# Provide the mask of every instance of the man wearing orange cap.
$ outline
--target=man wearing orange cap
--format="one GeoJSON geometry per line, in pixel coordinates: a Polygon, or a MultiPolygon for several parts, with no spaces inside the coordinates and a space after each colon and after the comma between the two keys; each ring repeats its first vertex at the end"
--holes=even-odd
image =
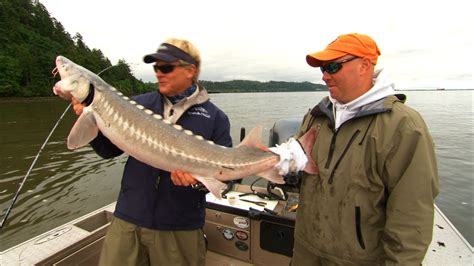
{"type": "Polygon", "coordinates": [[[319,168],[319,174],[303,176],[300,192],[300,204],[296,220],[294,249],[292,265],[381,265],[385,264],[410,265],[420,265],[432,238],[434,210],[434,198],[439,193],[437,168],[433,141],[426,125],[419,113],[404,105],[405,95],[395,94],[394,84],[390,82],[384,70],[374,70],[380,51],[373,39],[366,35],[354,33],[340,36],[322,51],[307,55],[306,61],[311,67],[319,67],[323,74],[323,79],[329,90],[329,95],[307,113],[297,137],[303,134],[312,127],[320,127],[312,155],[319,168]]]}

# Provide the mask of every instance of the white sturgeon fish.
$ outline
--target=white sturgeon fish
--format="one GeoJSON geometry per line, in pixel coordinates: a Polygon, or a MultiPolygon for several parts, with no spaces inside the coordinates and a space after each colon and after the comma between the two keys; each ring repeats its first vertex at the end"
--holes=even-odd
{"type": "MultiPolygon", "coordinates": [[[[168,171],[181,170],[191,173],[198,180],[212,193],[219,198],[221,191],[226,185],[220,181],[227,181],[252,176],[260,176],[272,182],[280,184],[284,183],[283,178],[273,166],[279,162],[279,155],[261,149],[265,147],[260,143],[261,133],[261,127],[254,128],[244,140],[236,148],[230,148],[218,145],[176,124],[173,124],[159,115],[128,98],[90,71],[62,56],[57,56],[54,74],[59,72],[61,79],[54,85],[53,92],[63,98],[70,101],[73,96],[81,103],[87,98],[90,92],[90,87],[94,89],[93,99],[78,118],[70,132],[67,141],[68,148],[73,150],[86,145],[96,137],[99,131],[125,153],[151,166],[168,171]]],[[[316,130],[311,130],[303,136],[299,140],[306,153],[310,155],[316,136],[316,130]]],[[[311,157],[307,155],[308,161],[305,171],[311,173],[317,173],[317,168],[311,157]]]]}

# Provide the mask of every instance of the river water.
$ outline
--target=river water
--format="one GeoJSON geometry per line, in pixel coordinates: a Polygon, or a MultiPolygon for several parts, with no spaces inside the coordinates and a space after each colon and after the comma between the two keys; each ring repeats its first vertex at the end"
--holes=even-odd
{"type": "MultiPolygon", "coordinates": [[[[66,147],[66,137],[76,118],[70,110],[61,122],[42,152],[27,180],[9,217],[0,233],[0,251],[8,248],[105,205],[115,201],[119,189],[122,170],[126,157],[104,160],[97,156],[88,146],[75,151],[68,151],[66,147]]],[[[436,144],[441,191],[436,200],[437,204],[461,233],[470,243],[474,245],[473,210],[474,173],[473,158],[474,151],[473,136],[473,105],[474,95],[473,91],[403,91],[408,97],[407,104],[421,113],[430,129],[436,144]]],[[[0,100],[0,219],[8,207],[22,180],[47,136],[66,107],[67,103],[54,97],[29,100],[0,100]]],[[[282,93],[246,93],[212,94],[211,99],[228,114],[231,121],[234,144],[238,143],[241,126],[248,130],[260,124],[264,127],[263,143],[267,144],[269,130],[277,119],[291,117],[302,117],[310,107],[314,106],[328,92],[312,92],[282,93]]]]}

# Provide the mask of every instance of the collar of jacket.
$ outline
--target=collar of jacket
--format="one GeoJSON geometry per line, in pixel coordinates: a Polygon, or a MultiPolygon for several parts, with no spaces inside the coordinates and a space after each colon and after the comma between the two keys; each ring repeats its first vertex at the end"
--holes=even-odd
{"type": "Polygon", "coordinates": [[[197,88],[192,94],[184,98],[180,101],[175,104],[172,103],[167,97],[163,97],[163,116],[167,119],[173,123],[176,123],[183,113],[191,107],[195,105],[201,104],[209,101],[209,97],[207,91],[202,85],[196,84],[197,88]]]}
{"type": "Polygon", "coordinates": [[[173,96],[164,96],[168,99],[169,99],[172,104],[176,104],[177,103],[183,99],[188,97],[192,95],[196,90],[196,84],[194,84],[180,94],[173,96]]]}
{"type": "MultiPolygon", "coordinates": [[[[406,100],[406,95],[402,94],[394,94],[381,99],[365,105],[361,107],[357,114],[351,119],[353,119],[361,117],[380,113],[389,112],[392,110],[393,106],[396,102],[404,103],[406,100]]],[[[332,103],[327,95],[311,110],[311,114],[315,117],[322,116],[326,116],[334,125],[334,119],[332,103]]]]}

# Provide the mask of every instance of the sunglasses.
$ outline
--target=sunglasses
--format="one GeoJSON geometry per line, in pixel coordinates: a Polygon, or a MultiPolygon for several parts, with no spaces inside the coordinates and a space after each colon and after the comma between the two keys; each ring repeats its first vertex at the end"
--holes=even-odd
{"type": "Polygon", "coordinates": [[[336,73],[342,68],[343,64],[359,58],[360,57],[354,57],[352,58],[346,59],[339,62],[331,62],[325,65],[320,67],[322,73],[326,72],[330,74],[334,74],[336,73]]]}
{"type": "Polygon", "coordinates": [[[153,65],[153,68],[155,73],[159,71],[164,74],[170,73],[174,71],[175,67],[181,66],[185,66],[188,64],[171,65],[173,64],[167,64],[163,65],[153,65]]]}

